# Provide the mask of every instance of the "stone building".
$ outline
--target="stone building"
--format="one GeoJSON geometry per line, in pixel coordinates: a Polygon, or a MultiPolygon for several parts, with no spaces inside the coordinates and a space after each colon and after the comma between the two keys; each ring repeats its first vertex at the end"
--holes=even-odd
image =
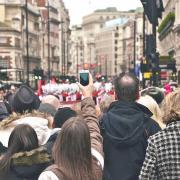
{"type": "Polygon", "coordinates": [[[34,77],[33,70],[38,68],[42,68],[46,77],[48,76],[48,69],[50,69],[50,76],[64,74],[67,70],[67,65],[69,61],[68,51],[69,39],[70,34],[69,27],[70,21],[68,11],[65,7],[63,0],[46,1],[48,0],[28,0],[27,7],[28,7],[26,12],[26,5],[25,0],[0,0],[0,67],[4,69],[0,71],[5,71],[8,76],[9,80],[18,80],[22,81],[27,79],[27,68],[29,67],[29,78],[32,83],[34,81],[34,77]],[[26,48],[27,42],[27,33],[28,35],[28,50],[29,54],[28,58],[29,66],[27,65],[27,52],[26,48]],[[28,27],[26,24],[26,16],[28,21],[28,27]]]}
{"type": "Polygon", "coordinates": [[[95,70],[104,75],[111,76],[117,75],[121,72],[126,71],[133,70],[134,66],[134,62],[138,64],[138,62],[142,56],[143,52],[143,27],[142,12],[134,12],[134,17],[124,17],[109,21],[105,23],[105,27],[97,34],[95,39],[96,59],[96,65],[98,66],[95,70]]]}
{"type": "MultiPolygon", "coordinates": [[[[1,53],[0,53],[2,58],[7,57],[9,58],[9,64],[5,66],[8,73],[8,80],[19,80],[26,79],[27,69],[26,45],[26,20],[25,1],[16,0],[12,1],[5,1],[0,0],[0,7],[1,17],[0,21],[2,26],[1,27],[1,32],[0,36],[4,38],[4,42],[7,41],[8,47],[4,44],[1,45],[1,53]],[[7,32],[3,31],[6,26],[7,32]],[[11,51],[10,49],[11,46],[11,51]]],[[[27,7],[28,16],[29,38],[29,67],[30,77],[32,81],[32,74],[33,70],[36,66],[40,66],[40,56],[39,49],[40,45],[39,38],[39,18],[40,14],[37,8],[30,0],[27,7]]]]}
{"type": "MultiPolygon", "coordinates": [[[[178,80],[180,80],[180,1],[178,0],[163,0],[164,8],[163,16],[160,22],[159,21],[158,34],[158,42],[157,47],[159,52],[161,56],[165,57],[169,57],[170,60],[175,59],[176,61],[176,66],[178,73],[178,80]]],[[[172,71],[173,70],[169,70],[169,79],[171,79],[172,71]]]]}
{"type": "Polygon", "coordinates": [[[128,11],[130,12],[118,11],[116,8],[112,7],[111,8],[103,9],[94,11],[93,13],[83,17],[83,21],[82,26],[84,34],[84,48],[85,58],[86,56],[85,62],[90,64],[92,67],[92,71],[94,68],[97,60],[96,59],[95,46],[96,48],[95,39],[96,34],[100,33],[103,28],[104,28],[105,24],[105,22],[122,17],[122,18],[129,17],[127,18],[132,17],[134,16],[134,12],[128,11]]]}
{"type": "Polygon", "coordinates": [[[71,75],[78,76],[78,74],[79,70],[83,69],[83,67],[85,63],[84,48],[83,35],[82,26],[80,25],[76,25],[71,28],[71,33],[70,50],[70,57],[72,65],[71,66],[69,72],[71,75]]]}

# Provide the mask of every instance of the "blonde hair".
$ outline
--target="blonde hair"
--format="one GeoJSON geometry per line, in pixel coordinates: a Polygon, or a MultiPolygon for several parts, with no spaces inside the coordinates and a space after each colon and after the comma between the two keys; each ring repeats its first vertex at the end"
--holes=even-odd
{"type": "Polygon", "coordinates": [[[179,88],[177,89],[173,92],[169,93],[165,98],[162,105],[163,115],[163,122],[167,124],[169,122],[174,121],[180,118],[180,90],[179,88]]]}
{"type": "Polygon", "coordinates": [[[108,109],[110,105],[114,100],[113,97],[106,95],[104,95],[99,105],[99,106],[101,113],[103,113],[107,112],[108,109]]]}
{"type": "Polygon", "coordinates": [[[139,100],[137,102],[147,107],[153,114],[153,116],[151,118],[157,122],[162,129],[165,128],[165,124],[163,124],[162,115],[162,113],[158,105],[154,99],[150,96],[148,95],[144,95],[146,96],[141,96],[139,100]]]}

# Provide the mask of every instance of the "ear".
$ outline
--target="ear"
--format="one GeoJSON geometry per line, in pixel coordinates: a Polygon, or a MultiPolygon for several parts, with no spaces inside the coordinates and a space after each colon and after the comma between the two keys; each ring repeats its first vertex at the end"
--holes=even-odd
{"type": "Polygon", "coordinates": [[[119,100],[118,99],[116,92],[114,92],[114,94],[115,100],[119,100]]]}
{"type": "Polygon", "coordinates": [[[136,99],[137,101],[140,97],[140,91],[138,91],[136,95],[136,99]]]}

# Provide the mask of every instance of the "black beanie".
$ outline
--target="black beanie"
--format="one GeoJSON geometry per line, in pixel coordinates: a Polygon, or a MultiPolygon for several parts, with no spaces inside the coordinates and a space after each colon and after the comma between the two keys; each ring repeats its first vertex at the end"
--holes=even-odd
{"type": "Polygon", "coordinates": [[[75,117],[77,115],[76,111],[75,111],[68,107],[63,107],[65,108],[59,108],[55,115],[54,120],[54,127],[57,128],[61,128],[63,124],[64,124],[66,120],[70,119],[71,117],[75,117]]]}

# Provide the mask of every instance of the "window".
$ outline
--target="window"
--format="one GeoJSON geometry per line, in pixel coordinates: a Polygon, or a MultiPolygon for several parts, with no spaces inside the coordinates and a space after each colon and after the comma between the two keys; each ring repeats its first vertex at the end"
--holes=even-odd
{"type": "Polygon", "coordinates": [[[115,36],[115,37],[119,37],[119,35],[116,31],[115,36]]]}
{"type": "Polygon", "coordinates": [[[117,65],[117,60],[115,60],[115,65],[117,65]]]}
{"type": "Polygon", "coordinates": [[[15,47],[20,47],[20,39],[19,38],[15,38],[15,47]]]}
{"type": "Polygon", "coordinates": [[[103,16],[100,16],[100,20],[103,20],[103,16]]]}
{"type": "Polygon", "coordinates": [[[8,39],[6,38],[8,37],[0,37],[0,44],[7,44],[8,39]]]}
{"type": "Polygon", "coordinates": [[[114,43],[117,44],[118,44],[118,40],[115,40],[114,43]]]}
{"type": "Polygon", "coordinates": [[[116,52],[118,49],[117,47],[114,48],[116,52]]]}
{"type": "Polygon", "coordinates": [[[0,57],[0,63],[1,61],[0,66],[0,68],[9,68],[9,61],[7,57],[3,58],[0,57]]]}
{"type": "Polygon", "coordinates": [[[117,73],[117,67],[115,67],[115,73],[117,73]]]}

